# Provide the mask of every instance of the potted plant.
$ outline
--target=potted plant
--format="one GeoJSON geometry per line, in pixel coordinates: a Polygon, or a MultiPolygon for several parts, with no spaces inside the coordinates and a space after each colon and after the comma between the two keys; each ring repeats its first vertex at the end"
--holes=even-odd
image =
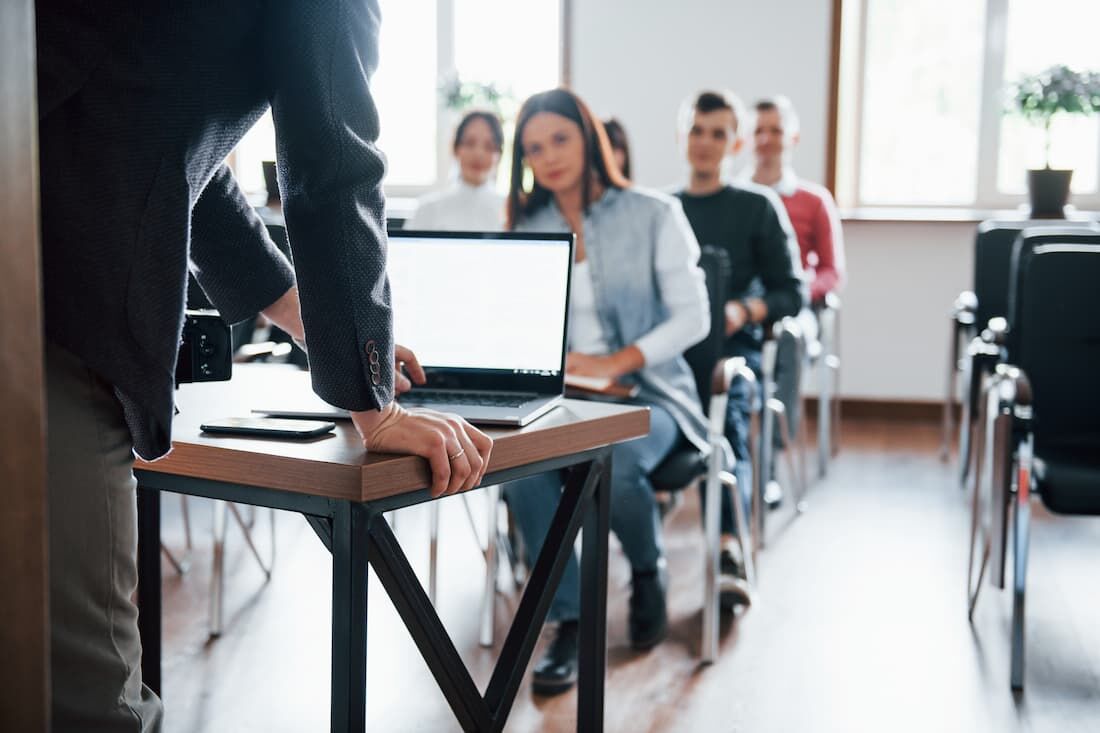
{"type": "Polygon", "coordinates": [[[1041,125],[1044,131],[1044,168],[1028,170],[1028,184],[1032,218],[1061,218],[1069,196],[1072,169],[1051,169],[1050,164],[1051,124],[1057,114],[1089,115],[1100,111],[1100,72],[1078,72],[1060,64],[1037,74],[1020,79],[1012,88],[1012,103],[1009,111],[1019,114],[1032,124],[1041,125]]]}

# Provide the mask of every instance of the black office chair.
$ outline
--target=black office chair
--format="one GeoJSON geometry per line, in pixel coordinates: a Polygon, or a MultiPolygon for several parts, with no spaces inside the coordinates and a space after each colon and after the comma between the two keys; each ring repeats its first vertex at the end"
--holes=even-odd
{"type": "Polygon", "coordinates": [[[966,487],[972,462],[972,435],[982,382],[996,362],[998,351],[991,343],[991,334],[986,332],[989,321],[996,317],[1003,317],[1007,314],[1010,266],[1014,244],[1021,231],[1027,228],[1043,228],[1096,230],[1093,222],[1071,222],[1062,220],[1006,221],[987,220],[979,225],[974,244],[974,289],[959,294],[951,314],[951,332],[944,407],[941,460],[948,460],[954,429],[954,415],[957,404],[961,411],[958,436],[960,487],[966,487]],[[957,386],[961,383],[962,396],[957,398],[957,386]]]}
{"type": "Polygon", "coordinates": [[[719,571],[720,535],[720,491],[731,492],[741,549],[749,585],[755,585],[754,549],[735,476],[722,468],[722,459],[727,445],[724,433],[729,386],[736,376],[756,382],[742,357],[722,358],[725,335],[725,286],[729,278],[729,258],[722,249],[707,246],[703,248],[700,263],[705,275],[711,308],[711,331],[705,339],[683,354],[694,374],[700,400],[708,417],[709,457],[684,439],[649,476],[655,491],[676,492],[702,483],[704,493],[705,541],[704,601],[701,661],[709,664],[716,659],[718,650],[720,575],[719,571]]]}
{"type": "Polygon", "coordinates": [[[971,546],[968,572],[969,616],[973,615],[987,567],[991,583],[1003,589],[1005,558],[1010,518],[1013,531],[1013,596],[1011,684],[1016,691],[1023,688],[1026,578],[1031,496],[1034,492],[1053,513],[1100,515],[1100,384],[1095,371],[1100,359],[1100,323],[1097,319],[1096,283],[1100,281],[1100,234],[1030,229],[1022,233],[1014,248],[1007,322],[994,324],[1003,354],[984,393],[981,419],[984,430],[978,434],[976,484],[972,505],[971,546]],[[981,466],[989,458],[991,479],[986,483],[981,466]],[[974,569],[979,536],[983,538],[978,569],[974,569]]]}

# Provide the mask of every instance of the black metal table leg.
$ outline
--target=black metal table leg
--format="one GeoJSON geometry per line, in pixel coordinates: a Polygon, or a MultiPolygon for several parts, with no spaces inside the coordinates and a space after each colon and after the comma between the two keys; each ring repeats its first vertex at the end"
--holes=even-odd
{"type": "Polygon", "coordinates": [[[577,731],[602,731],[604,719],[604,694],[607,653],[606,648],[607,588],[608,568],[607,564],[610,503],[611,461],[609,455],[600,467],[599,481],[585,511],[583,522],[582,541],[578,668],[578,694],[577,731]]]}
{"type": "Polygon", "coordinates": [[[139,486],[137,494],[138,518],[138,585],[139,605],[138,624],[142,650],[142,680],[157,696],[161,695],[161,666],[162,648],[161,644],[162,604],[160,542],[160,491],[139,486]]]}
{"type": "Polygon", "coordinates": [[[367,587],[368,583],[368,512],[362,504],[339,502],[333,520],[332,545],[333,564],[332,589],[331,711],[330,726],[333,733],[366,730],[367,587]]]}

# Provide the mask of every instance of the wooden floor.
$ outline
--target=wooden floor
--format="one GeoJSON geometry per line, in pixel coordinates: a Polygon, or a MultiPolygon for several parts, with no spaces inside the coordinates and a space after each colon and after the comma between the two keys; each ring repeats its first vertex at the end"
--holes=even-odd
{"type": "MultiPolygon", "coordinates": [[[[711,667],[699,668],[701,540],[696,496],[692,495],[667,524],[666,541],[670,576],[671,638],[647,655],[630,652],[625,631],[627,567],[617,549],[611,559],[607,731],[978,731],[1055,731],[1067,733],[1100,731],[1100,521],[1039,515],[1033,532],[1028,605],[1026,693],[1015,700],[1008,686],[1009,593],[986,588],[972,628],[965,614],[965,570],[968,526],[967,503],[954,481],[954,469],[936,459],[937,430],[927,423],[846,422],[843,449],[827,479],[811,488],[809,511],[792,522],[786,509],[771,519],[771,542],[760,558],[760,599],[750,611],[724,625],[720,660],[711,667]]],[[[330,567],[326,552],[302,518],[280,513],[275,576],[266,586],[234,526],[230,533],[226,634],[211,644],[206,634],[210,546],[210,504],[191,499],[196,547],[193,570],[181,579],[165,564],[165,697],[167,733],[328,730],[330,567]]],[[[367,718],[372,731],[456,731],[455,721],[375,577],[371,579],[367,718]]],[[[477,646],[477,613],[483,567],[459,500],[448,499],[443,510],[440,613],[480,686],[487,682],[495,652],[477,646]]],[[[522,689],[508,731],[571,731],[575,694],[541,700],[522,689]]],[[[397,532],[407,553],[427,577],[426,511],[418,507],[401,514],[397,532]]],[[[183,544],[177,500],[165,499],[165,542],[183,544]]],[[[498,597],[500,639],[512,607],[506,597],[498,597]]],[[[266,541],[267,517],[262,516],[260,535],[266,541]]],[[[481,497],[472,498],[479,517],[481,497]]]]}

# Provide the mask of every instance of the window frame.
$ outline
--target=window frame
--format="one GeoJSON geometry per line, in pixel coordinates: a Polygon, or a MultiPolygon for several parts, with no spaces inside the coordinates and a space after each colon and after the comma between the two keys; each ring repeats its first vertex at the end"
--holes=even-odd
{"type": "MultiPolygon", "coordinates": [[[[864,113],[866,48],[868,43],[867,17],[869,0],[833,0],[832,79],[833,117],[831,124],[833,129],[828,174],[838,200],[844,208],[867,210],[899,207],[870,204],[860,199],[860,173],[862,154],[862,129],[864,113]]],[[[984,28],[978,133],[977,164],[974,201],[961,205],[907,203],[904,208],[935,210],[1005,210],[1028,205],[1028,194],[1004,194],[998,190],[1003,102],[1004,75],[1008,26],[1009,0],[984,0],[984,28]]],[[[1078,209],[1100,209],[1100,189],[1091,193],[1071,193],[1070,203],[1078,209]]],[[[1100,154],[1095,164],[1100,172],[1100,154]]]]}
{"type": "MultiPolygon", "coordinates": [[[[421,185],[391,185],[384,182],[384,190],[387,197],[412,199],[445,188],[452,168],[452,152],[451,148],[453,129],[458,120],[452,111],[447,108],[440,95],[436,93],[436,177],[434,183],[421,185]]],[[[436,0],[437,88],[443,81],[454,77],[457,72],[455,57],[455,0],[436,0]]],[[[572,0],[557,0],[559,5],[560,25],[558,64],[558,83],[563,86],[569,86],[571,66],[570,62],[571,40],[572,0]]]]}

